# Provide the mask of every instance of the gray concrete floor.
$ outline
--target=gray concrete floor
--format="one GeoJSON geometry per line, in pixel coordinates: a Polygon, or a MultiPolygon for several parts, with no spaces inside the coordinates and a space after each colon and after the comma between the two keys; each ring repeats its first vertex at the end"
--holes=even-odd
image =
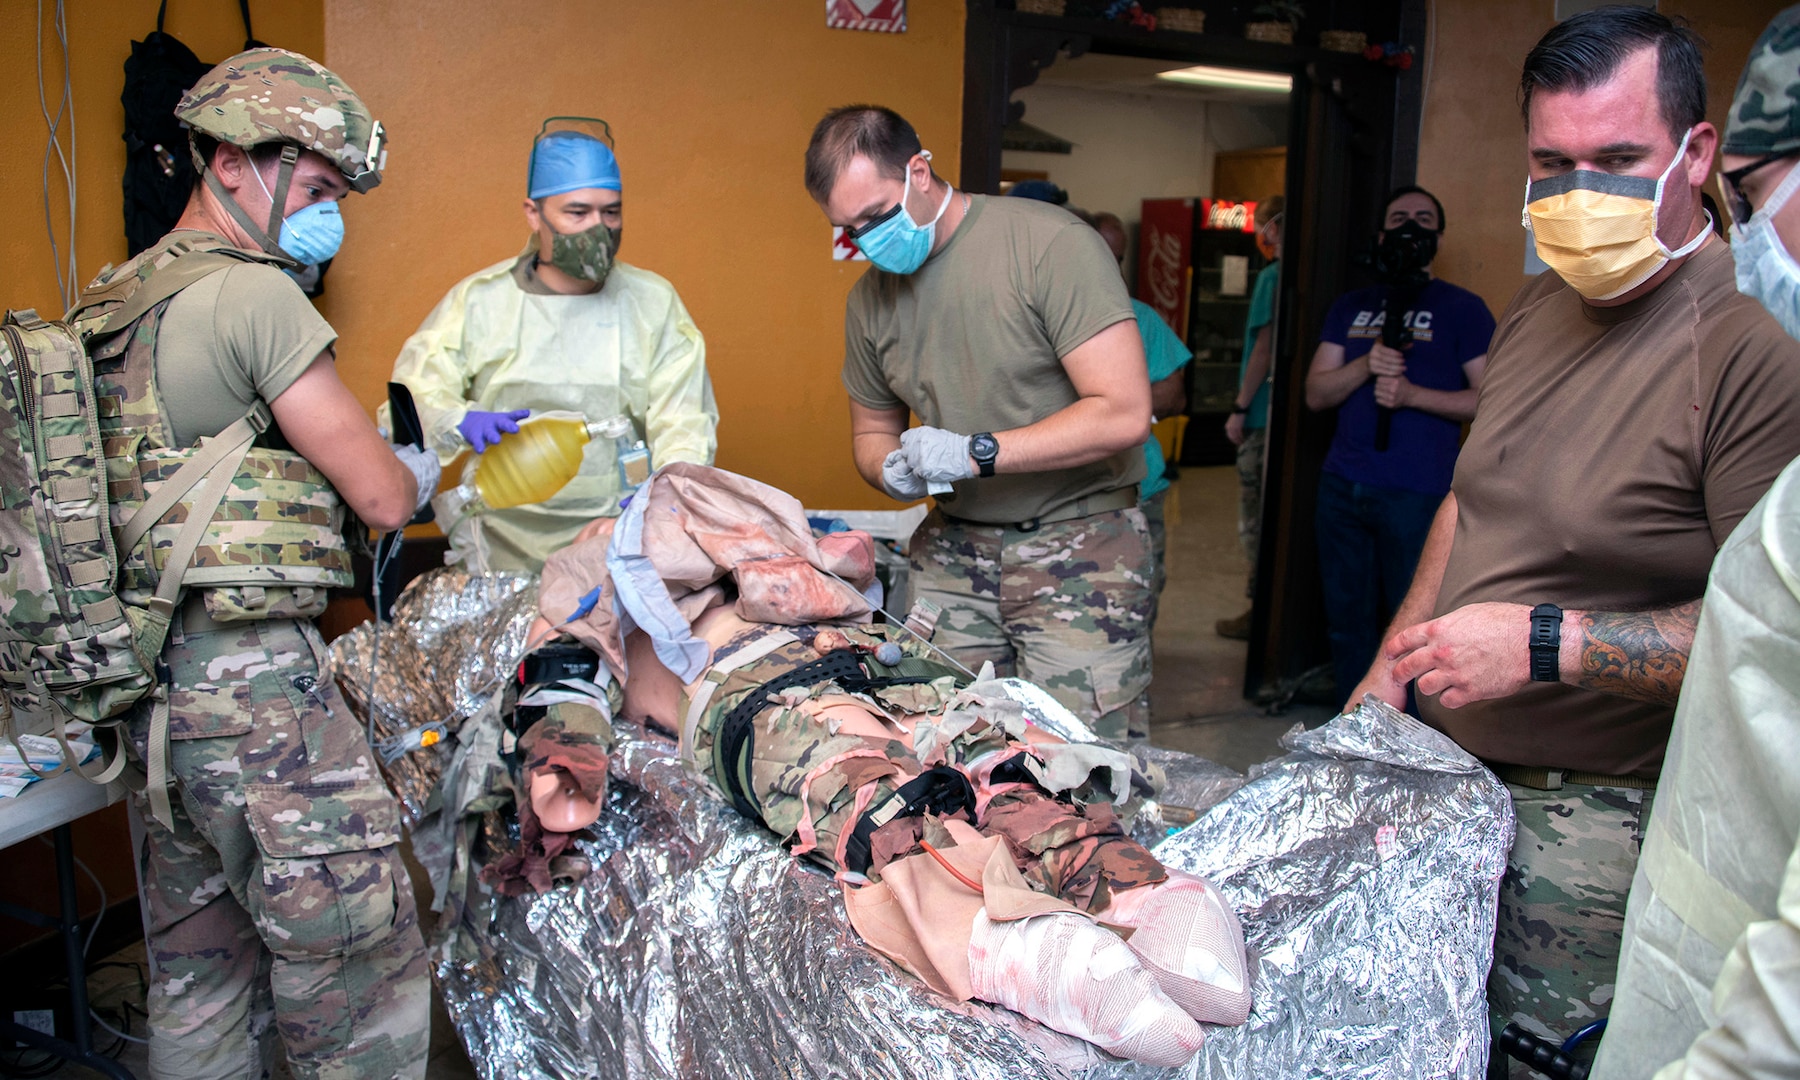
{"type": "Polygon", "coordinates": [[[1184,468],[1167,497],[1167,581],[1154,634],[1154,679],[1151,691],[1151,743],[1204,757],[1241,771],[1283,753],[1277,740],[1298,721],[1312,727],[1330,718],[1328,707],[1296,705],[1274,718],[1243,696],[1247,643],[1217,636],[1214,622],[1238,616],[1250,606],[1245,595],[1248,567],[1236,536],[1237,484],[1235,467],[1184,468]]]}
{"type": "MultiPolygon", "coordinates": [[[[1281,754],[1278,738],[1297,721],[1313,726],[1329,718],[1329,708],[1297,705],[1279,717],[1270,717],[1242,695],[1247,644],[1222,638],[1214,632],[1214,621],[1239,615],[1248,605],[1244,595],[1247,567],[1236,538],[1236,475],[1233,467],[1187,468],[1168,496],[1168,580],[1154,637],[1155,678],[1152,688],[1152,743],[1205,757],[1241,771],[1281,754]]],[[[476,1075],[453,1030],[438,993],[433,993],[431,1053],[427,1073],[430,1080],[472,1080],[476,1075]]],[[[97,1005],[105,1007],[127,997],[141,1003],[136,975],[123,968],[105,968],[89,980],[97,1005]]],[[[149,1077],[143,1045],[130,1044],[120,1059],[137,1077],[149,1077]]],[[[141,943],[109,958],[142,967],[145,953],[141,943]]],[[[72,1078],[96,1075],[84,1069],[66,1067],[51,1076],[72,1078]]],[[[277,1080],[288,1077],[285,1067],[277,1069],[277,1080]]]]}

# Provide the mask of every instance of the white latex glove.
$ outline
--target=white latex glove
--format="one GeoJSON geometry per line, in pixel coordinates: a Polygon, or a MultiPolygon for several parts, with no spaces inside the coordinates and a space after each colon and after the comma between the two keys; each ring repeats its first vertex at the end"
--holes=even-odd
{"type": "Polygon", "coordinates": [[[412,472],[417,482],[417,493],[414,514],[424,509],[436,493],[441,477],[441,462],[434,452],[419,449],[411,445],[396,445],[392,447],[397,459],[412,472]]]}
{"type": "Polygon", "coordinates": [[[923,426],[906,430],[901,436],[902,450],[912,471],[925,480],[933,494],[947,493],[953,482],[977,476],[977,469],[969,455],[969,437],[939,428],[923,426]]]}
{"type": "Polygon", "coordinates": [[[882,468],[882,487],[894,499],[905,502],[910,502],[924,498],[927,493],[926,481],[914,472],[907,462],[904,451],[898,449],[889,453],[884,460],[882,468]]]}

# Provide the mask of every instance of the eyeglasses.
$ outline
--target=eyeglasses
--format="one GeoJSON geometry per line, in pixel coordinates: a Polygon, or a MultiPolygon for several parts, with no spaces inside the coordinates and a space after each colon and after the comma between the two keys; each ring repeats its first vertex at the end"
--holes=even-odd
{"type": "Polygon", "coordinates": [[[1734,224],[1745,225],[1755,213],[1741,189],[1741,184],[1747,176],[1771,163],[1794,156],[1794,151],[1783,151],[1770,154],[1734,170],[1722,171],[1718,174],[1719,185],[1724,205],[1734,224]]]}

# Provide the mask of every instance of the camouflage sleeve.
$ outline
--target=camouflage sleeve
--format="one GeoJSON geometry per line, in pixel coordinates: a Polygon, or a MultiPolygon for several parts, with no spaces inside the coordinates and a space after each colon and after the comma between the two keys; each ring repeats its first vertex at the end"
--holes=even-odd
{"type": "Polygon", "coordinates": [[[541,769],[560,769],[567,772],[581,787],[586,797],[598,797],[604,795],[609,754],[615,745],[615,734],[605,713],[589,706],[566,702],[550,705],[543,716],[526,731],[519,742],[519,757],[527,776],[541,769]]]}

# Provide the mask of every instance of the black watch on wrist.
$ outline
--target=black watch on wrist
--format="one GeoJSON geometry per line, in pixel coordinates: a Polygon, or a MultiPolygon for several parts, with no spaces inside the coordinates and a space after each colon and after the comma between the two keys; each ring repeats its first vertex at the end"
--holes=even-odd
{"type": "Polygon", "coordinates": [[[977,463],[980,477],[991,477],[995,475],[995,464],[999,450],[999,445],[994,435],[984,432],[972,435],[969,440],[969,456],[977,463]]]}
{"type": "Polygon", "coordinates": [[[1537,682],[1560,682],[1560,635],[1563,611],[1554,604],[1544,603],[1533,608],[1530,614],[1530,629],[1528,641],[1530,660],[1530,679],[1537,682]]]}
{"type": "Polygon", "coordinates": [[[1239,406],[1234,404],[1230,412],[1235,415],[1247,415],[1249,408],[1246,406],[1239,406]]]}

